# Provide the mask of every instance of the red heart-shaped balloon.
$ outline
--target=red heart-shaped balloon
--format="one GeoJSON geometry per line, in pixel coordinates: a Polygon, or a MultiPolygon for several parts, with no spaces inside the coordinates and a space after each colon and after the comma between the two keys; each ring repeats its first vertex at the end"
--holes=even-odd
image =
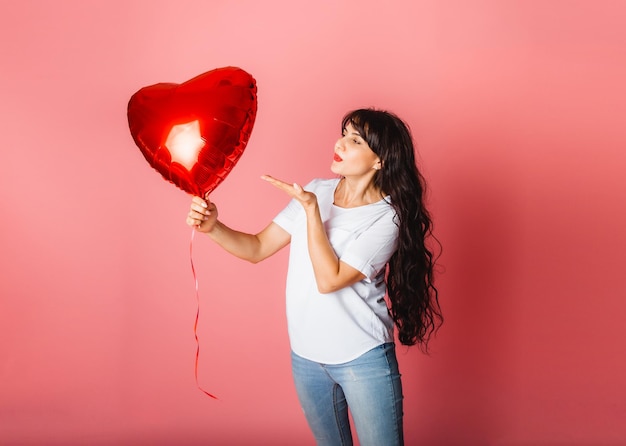
{"type": "Polygon", "coordinates": [[[257,108],[256,81],[250,74],[237,67],[225,67],[208,71],[181,84],[161,83],[142,88],[133,95],[128,104],[128,119],[131,135],[147,161],[154,168],[166,179],[190,194],[201,196],[211,192],[226,178],[241,156],[248,142],[255,120],[257,108]]]}

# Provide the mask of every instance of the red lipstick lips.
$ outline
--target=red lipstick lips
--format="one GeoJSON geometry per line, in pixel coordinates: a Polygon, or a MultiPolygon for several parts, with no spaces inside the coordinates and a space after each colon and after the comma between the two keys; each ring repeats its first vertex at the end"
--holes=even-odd
{"type": "Polygon", "coordinates": [[[335,152],[334,157],[334,161],[339,162],[343,161],[341,157],[337,154],[335,152]]]}

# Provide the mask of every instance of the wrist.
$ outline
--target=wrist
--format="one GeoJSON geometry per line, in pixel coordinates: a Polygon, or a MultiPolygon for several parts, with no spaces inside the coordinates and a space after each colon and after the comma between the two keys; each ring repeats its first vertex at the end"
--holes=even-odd
{"type": "Polygon", "coordinates": [[[210,237],[215,240],[217,236],[218,237],[220,230],[221,223],[219,221],[215,221],[211,228],[204,232],[210,237]]]}
{"type": "Polygon", "coordinates": [[[314,216],[319,213],[319,209],[318,205],[317,200],[314,200],[308,203],[303,203],[303,207],[305,212],[308,217],[314,216]]]}

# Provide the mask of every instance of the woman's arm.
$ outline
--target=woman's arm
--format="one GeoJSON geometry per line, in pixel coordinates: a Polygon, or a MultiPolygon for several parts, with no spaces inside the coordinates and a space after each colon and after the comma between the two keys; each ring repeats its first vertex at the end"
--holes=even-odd
{"type": "Polygon", "coordinates": [[[290,234],[276,224],[272,222],[258,234],[249,234],[234,230],[225,225],[218,220],[218,213],[216,205],[199,197],[193,197],[190,211],[187,218],[187,224],[194,227],[199,232],[205,233],[226,251],[239,258],[253,263],[257,263],[272,255],[285,246],[290,242],[290,234]]]}
{"type": "Polygon", "coordinates": [[[307,219],[307,239],[309,251],[319,292],[323,294],[332,292],[351,285],[366,278],[361,272],[349,265],[339,260],[330,244],[322,221],[316,199],[314,205],[310,205],[305,208],[307,219]]]}
{"type": "Polygon", "coordinates": [[[305,211],[307,219],[307,238],[308,248],[319,292],[325,294],[344,288],[366,278],[360,271],[339,260],[334,251],[328,239],[321,217],[315,194],[305,191],[297,184],[292,185],[268,176],[261,177],[283,191],[284,191],[301,203],[305,211]]]}

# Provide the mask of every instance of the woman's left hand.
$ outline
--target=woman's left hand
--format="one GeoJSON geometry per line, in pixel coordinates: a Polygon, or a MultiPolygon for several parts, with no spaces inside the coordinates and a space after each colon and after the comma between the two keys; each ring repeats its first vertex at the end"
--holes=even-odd
{"type": "Polygon", "coordinates": [[[317,198],[314,193],[306,191],[297,183],[290,184],[267,175],[263,175],[261,178],[281,190],[285,192],[290,196],[300,202],[305,209],[315,207],[317,203],[317,198]]]}

